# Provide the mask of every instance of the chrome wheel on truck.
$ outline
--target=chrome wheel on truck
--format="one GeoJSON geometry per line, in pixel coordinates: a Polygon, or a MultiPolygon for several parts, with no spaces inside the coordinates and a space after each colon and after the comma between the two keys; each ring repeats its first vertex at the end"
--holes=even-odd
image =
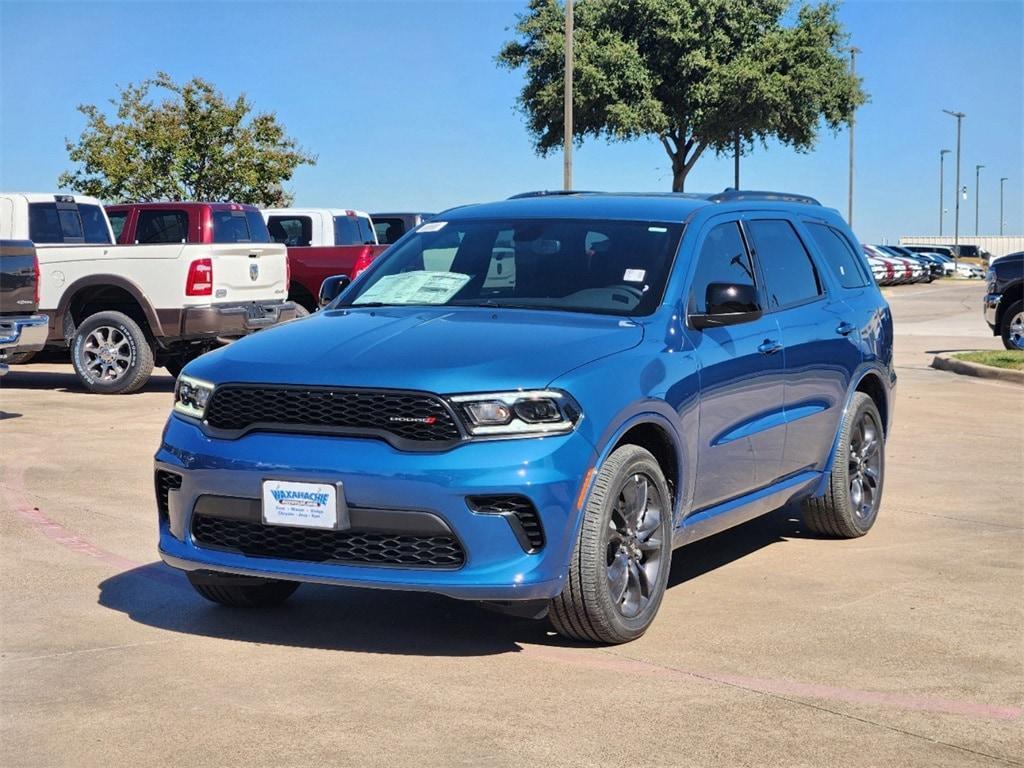
{"type": "Polygon", "coordinates": [[[1007,309],[1003,319],[1001,333],[1004,345],[1009,350],[1024,350],[1024,301],[1017,301],[1007,309]]]}
{"type": "Polygon", "coordinates": [[[556,631],[569,638],[602,643],[624,643],[641,636],[653,621],[665,591],[671,558],[672,512],[671,496],[661,468],[654,456],[640,446],[624,445],[611,454],[594,477],[563,590],[550,604],[549,618],[556,631]]]}
{"type": "Polygon", "coordinates": [[[137,323],[129,317],[119,312],[105,311],[87,317],[77,328],[72,344],[71,357],[77,375],[82,384],[92,392],[107,394],[129,393],[141,388],[148,380],[154,364],[152,349],[147,338],[137,323]]]}

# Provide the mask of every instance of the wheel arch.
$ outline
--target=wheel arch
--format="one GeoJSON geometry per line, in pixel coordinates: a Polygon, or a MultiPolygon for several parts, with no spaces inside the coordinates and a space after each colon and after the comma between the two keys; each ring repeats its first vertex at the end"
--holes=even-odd
{"type": "Polygon", "coordinates": [[[135,320],[150,337],[164,336],[163,329],[156,312],[140,287],[129,279],[116,275],[99,274],[83,277],[71,284],[64,292],[58,305],[51,330],[67,342],[84,318],[99,311],[119,311],[135,320]]]}
{"type": "Polygon", "coordinates": [[[1020,300],[1024,299],[1024,281],[1017,281],[1002,292],[1002,297],[999,303],[995,320],[996,328],[996,333],[1002,333],[1002,327],[1003,321],[1010,306],[1020,300]]]}

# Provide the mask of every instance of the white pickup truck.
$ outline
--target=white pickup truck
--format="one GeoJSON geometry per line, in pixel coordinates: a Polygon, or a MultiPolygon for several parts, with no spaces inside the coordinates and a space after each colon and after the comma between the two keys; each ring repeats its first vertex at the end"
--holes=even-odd
{"type": "Polygon", "coordinates": [[[76,374],[86,388],[97,393],[113,394],[133,392],[146,384],[154,365],[162,365],[175,375],[186,362],[215,345],[219,337],[236,337],[296,317],[296,305],[286,300],[289,276],[285,246],[272,242],[258,210],[250,206],[230,206],[227,214],[238,220],[224,230],[234,233],[230,242],[201,243],[175,242],[117,245],[106,213],[98,200],[80,195],[0,193],[0,239],[30,240],[35,244],[40,270],[40,310],[50,317],[47,347],[69,349],[76,374]]]}

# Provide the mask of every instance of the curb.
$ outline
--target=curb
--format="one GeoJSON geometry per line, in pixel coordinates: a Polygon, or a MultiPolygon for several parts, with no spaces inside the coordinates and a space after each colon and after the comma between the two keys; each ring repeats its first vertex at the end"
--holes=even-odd
{"type": "Polygon", "coordinates": [[[1000,380],[1024,386],[1024,371],[999,368],[982,364],[961,360],[953,357],[951,353],[939,353],[933,359],[931,365],[934,369],[944,370],[963,375],[1000,380]]]}

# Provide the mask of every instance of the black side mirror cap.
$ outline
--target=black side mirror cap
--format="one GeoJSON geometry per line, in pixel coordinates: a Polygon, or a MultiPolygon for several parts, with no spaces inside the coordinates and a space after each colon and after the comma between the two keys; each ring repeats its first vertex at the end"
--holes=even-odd
{"type": "Polygon", "coordinates": [[[318,300],[318,305],[321,309],[334,301],[351,283],[351,278],[347,275],[335,275],[326,278],[322,283],[320,288],[318,300]]]}
{"type": "Polygon", "coordinates": [[[759,319],[764,314],[758,299],[756,286],[748,284],[712,283],[707,286],[706,295],[706,314],[690,314],[688,318],[691,326],[698,330],[708,328],[741,324],[759,319]]]}

